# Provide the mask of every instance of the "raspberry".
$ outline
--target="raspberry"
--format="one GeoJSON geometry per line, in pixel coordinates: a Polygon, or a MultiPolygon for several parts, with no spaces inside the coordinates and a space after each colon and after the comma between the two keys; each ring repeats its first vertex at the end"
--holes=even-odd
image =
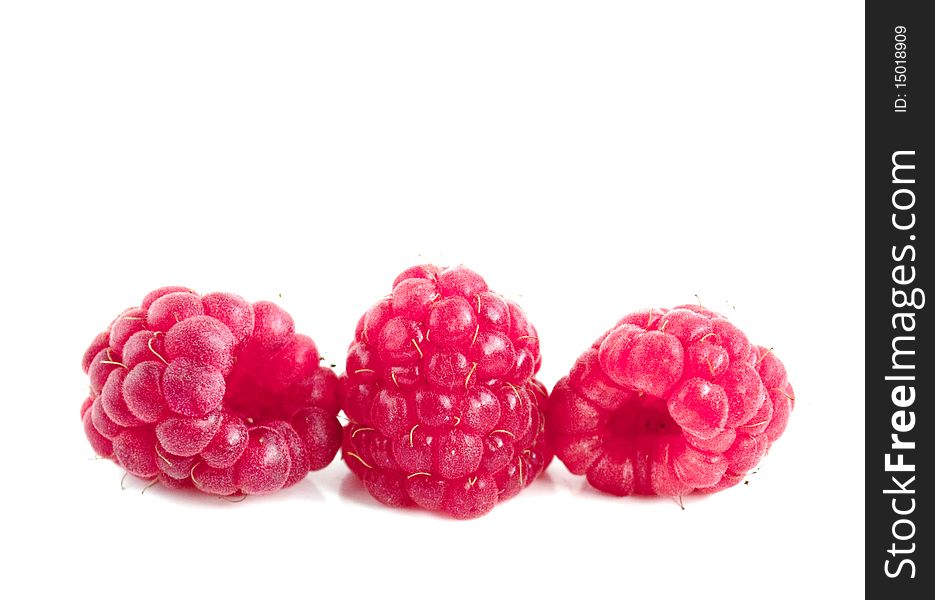
{"type": "Polygon", "coordinates": [[[409,268],[396,278],[391,295],[372,306],[361,318],[347,356],[346,373],[340,377],[338,396],[350,422],[344,429],[342,457],[374,498],[389,506],[418,506],[460,518],[478,517],[529,485],[546,467],[553,456],[545,439],[542,414],[548,399],[546,390],[534,377],[541,362],[537,333],[517,305],[488,290],[486,282],[479,275],[463,267],[444,269],[426,265],[409,268]]]}
{"type": "Polygon", "coordinates": [[[140,307],[126,310],[89,345],[81,363],[90,380],[90,395],[81,406],[82,427],[95,453],[113,460],[134,476],[153,479],[173,489],[192,487],[206,493],[220,495],[269,493],[298,482],[311,470],[319,470],[331,462],[342,440],[338,421],[337,378],[331,369],[320,366],[318,352],[311,338],[295,333],[292,317],[272,302],[249,303],[234,294],[214,293],[202,296],[187,288],[171,287],[156,290],[145,297],[140,307]]]}
{"type": "Polygon", "coordinates": [[[615,495],[680,495],[715,492],[737,484],[761,459],[784,430],[794,403],[794,394],[781,361],[767,348],[751,345],[744,334],[722,316],[699,306],[680,306],[673,309],[652,309],[629,314],[580,356],[568,376],[561,379],[553,389],[547,413],[548,435],[556,454],[574,474],[585,474],[591,486],[615,495]]]}

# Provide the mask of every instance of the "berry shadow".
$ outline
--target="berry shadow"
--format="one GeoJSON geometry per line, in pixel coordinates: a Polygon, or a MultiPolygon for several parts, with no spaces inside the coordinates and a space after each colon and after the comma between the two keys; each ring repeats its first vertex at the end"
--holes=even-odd
{"type": "Polygon", "coordinates": [[[319,502],[323,502],[326,498],[314,480],[314,474],[311,473],[302,480],[290,487],[276,492],[272,494],[260,496],[252,496],[247,499],[257,498],[265,500],[274,496],[282,498],[294,498],[319,502]]]}
{"type": "Polygon", "coordinates": [[[601,491],[593,487],[583,478],[577,487],[573,488],[573,492],[581,496],[594,498],[607,502],[654,505],[670,505],[676,510],[686,510],[690,505],[701,504],[708,500],[712,494],[690,494],[682,497],[646,495],[619,496],[601,491]]]}
{"type": "MultiPolygon", "coordinates": [[[[376,510],[382,510],[391,511],[416,518],[425,518],[458,523],[471,522],[472,519],[460,520],[438,511],[425,510],[415,506],[396,508],[384,505],[372,497],[358,477],[352,473],[348,473],[343,476],[338,487],[338,493],[342,499],[356,504],[366,506],[376,510]]],[[[547,471],[542,474],[525,490],[521,491],[520,495],[531,496],[537,494],[551,495],[557,489],[555,481],[547,471]]],[[[516,498],[511,498],[508,502],[512,502],[516,498]]]]}
{"type": "Polygon", "coordinates": [[[159,484],[153,484],[149,481],[127,475],[122,484],[122,492],[127,493],[139,493],[147,496],[151,495],[163,498],[177,504],[204,506],[215,508],[219,506],[236,506],[243,503],[262,503],[290,497],[300,499],[304,501],[324,501],[324,495],[309,477],[288,488],[267,495],[235,496],[225,497],[206,494],[191,488],[181,489],[171,489],[159,484]]]}
{"type": "Polygon", "coordinates": [[[379,511],[388,511],[414,518],[445,518],[442,515],[416,507],[390,507],[383,504],[372,497],[358,477],[352,473],[348,472],[343,477],[338,489],[339,494],[343,500],[379,511]]]}
{"type": "Polygon", "coordinates": [[[556,480],[550,473],[548,469],[547,469],[537,477],[535,481],[531,483],[528,487],[521,491],[520,494],[529,494],[529,492],[544,494],[550,494],[555,492],[557,488],[556,480]]]}
{"type": "Polygon", "coordinates": [[[548,475],[551,480],[554,489],[566,491],[574,495],[609,503],[626,504],[642,504],[671,505],[678,509],[698,502],[702,502],[710,495],[689,495],[681,498],[675,497],[644,495],[619,496],[601,491],[589,484],[585,477],[573,475],[566,470],[560,470],[554,474],[550,468],[544,475],[548,475]]]}
{"type": "Polygon", "coordinates": [[[379,502],[372,498],[359,478],[352,473],[348,472],[341,479],[338,490],[339,494],[342,499],[358,504],[374,507],[382,506],[379,502]]]}
{"type": "Polygon", "coordinates": [[[149,480],[138,479],[130,474],[121,479],[121,490],[123,494],[138,495],[149,497],[154,496],[178,504],[214,507],[221,505],[234,505],[240,502],[235,499],[228,499],[202,493],[190,488],[184,489],[170,489],[159,483],[154,484],[149,480]]]}
{"type": "Polygon", "coordinates": [[[468,523],[472,520],[460,520],[438,511],[425,510],[416,506],[402,507],[392,507],[384,505],[371,496],[357,476],[352,473],[347,473],[343,477],[337,491],[343,500],[379,511],[386,511],[405,517],[419,519],[429,519],[439,521],[446,521],[454,523],[468,523]]]}

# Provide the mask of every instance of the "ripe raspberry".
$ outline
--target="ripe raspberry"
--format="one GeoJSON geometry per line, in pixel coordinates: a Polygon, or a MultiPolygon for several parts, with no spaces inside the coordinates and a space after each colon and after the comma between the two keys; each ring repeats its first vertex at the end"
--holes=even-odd
{"type": "Polygon", "coordinates": [[[549,437],[556,454],[574,474],[585,474],[593,487],[617,495],[679,495],[714,492],[735,485],[754,467],[784,430],[794,403],[794,394],[781,361],[765,347],[751,345],[744,334],[722,316],[699,306],[679,306],[672,310],[654,308],[628,315],[579,357],[569,375],[561,379],[553,390],[547,415],[549,437]]]}
{"type": "Polygon", "coordinates": [[[342,457],[376,499],[391,506],[417,505],[426,509],[443,511],[457,518],[473,518],[487,513],[498,503],[518,493],[543,471],[553,456],[545,440],[542,413],[548,399],[544,386],[533,378],[541,362],[537,333],[517,305],[488,290],[482,277],[463,267],[444,269],[426,265],[410,268],[396,278],[391,295],[376,303],[359,321],[353,343],[349,347],[345,374],[340,377],[338,398],[350,422],[344,429],[342,457]]]}
{"type": "Polygon", "coordinates": [[[301,481],[309,470],[321,469],[333,459],[341,440],[336,393],[337,379],[333,371],[319,365],[318,352],[311,338],[295,333],[291,316],[271,302],[249,303],[234,294],[216,293],[201,296],[184,287],[159,288],[146,296],[140,307],[126,310],[91,343],[81,363],[90,380],[90,395],[82,405],[81,416],[86,435],[95,453],[110,458],[137,477],[153,478],[173,489],[191,487],[215,495],[269,493],[301,481]]]}

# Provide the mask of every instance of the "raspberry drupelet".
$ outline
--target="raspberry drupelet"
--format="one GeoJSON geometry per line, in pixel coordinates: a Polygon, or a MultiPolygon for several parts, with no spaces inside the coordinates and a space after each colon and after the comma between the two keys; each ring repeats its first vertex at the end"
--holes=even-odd
{"type": "Polygon", "coordinates": [[[671,309],[650,309],[627,315],[580,356],[568,376],[561,379],[553,389],[546,421],[550,440],[556,454],[573,474],[584,474],[591,485],[610,494],[679,496],[719,491],[737,484],[761,459],[784,430],[796,399],[782,363],[768,348],[752,345],[743,333],[722,316],[695,304],[671,309]]]}
{"type": "Polygon", "coordinates": [[[534,378],[541,362],[537,332],[518,305],[489,290],[485,281],[477,274],[463,267],[443,269],[428,264],[407,269],[394,280],[392,294],[372,306],[358,322],[354,341],[349,347],[345,374],[341,376],[338,395],[349,422],[344,429],[342,457],[376,500],[391,506],[415,505],[459,518],[479,517],[528,486],[545,468],[553,456],[545,440],[542,412],[548,400],[546,388],[534,378]]]}
{"type": "Polygon", "coordinates": [[[191,487],[212,495],[265,494],[299,482],[311,470],[322,469],[335,457],[341,438],[336,392],[337,378],[332,370],[319,365],[318,351],[310,337],[296,333],[291,315],[271,302],[250,303],[231,293],[214,293],[201,296],[186,288],[164,287],[147,294],[139,307],[125,310],[95,339],[85,353],[82,366],[90,379],[90,394],[81,409],[84,431],[95,453],[111,459],[136,477],[155,480],[172,489],[191,487]]]}

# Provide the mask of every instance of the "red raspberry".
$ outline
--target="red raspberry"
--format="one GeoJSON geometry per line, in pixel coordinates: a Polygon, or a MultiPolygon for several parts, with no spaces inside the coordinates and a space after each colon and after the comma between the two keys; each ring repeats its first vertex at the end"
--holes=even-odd
{"type": "Polygon", "coordinates": [[[430,510],[440,510],[458,518],[473,518],[484,514],[531,483],[545,468],[553,456],[545,440],[542,413],[548,398],[544,386],[533,378],[541,362],[537,333],[516,304],[489,291],[482,277],[463,267],[444,269],[426,265],[410,268],[396,278],[391,295],[376,303],[360,320],[347,356],[346,373],[340,377],[339,397],[350,422],[345,428],[342,455],[350,468],[361,479],[372,496],[389,506],[417,505],[430,510]]]}
{"type": "Polygon", "coordinates": [[[580,356],[569,375],[561,379],[553,390],[547,417],[549,437],[557,455],[574,474],[585,474],[593,487],[617,495],[660,495],[675,496],[718,491],[736,484],[759,461],[785,429],[795,398],[782,363],[766,347],[750,345],[745,335],[722,316],[699,306],[679,306],[672,310],[652,309],[629,314],[580,356]]]}
{"type": "Polygon", "coordinates": [[[238,296],[221,292],[200,296],[185,287],[159,288],[146,296],[140,307],[126,310],[92,342],[83,359],[83,368],[90,378],[90,397],[83,403],[81,414],[85,432],[96,454],[110,458],[137,477],[153,478],[173,489],[191,487],[215,495],[269,493],[302,480],[309,470],[321,469],[331,461],[340,445],[341,429],[337,419],[337,378],[332,370],[319,365],[318,352],[311,338],[295,333],[291,316],[272,302],[249,303],[238,296]]]}

